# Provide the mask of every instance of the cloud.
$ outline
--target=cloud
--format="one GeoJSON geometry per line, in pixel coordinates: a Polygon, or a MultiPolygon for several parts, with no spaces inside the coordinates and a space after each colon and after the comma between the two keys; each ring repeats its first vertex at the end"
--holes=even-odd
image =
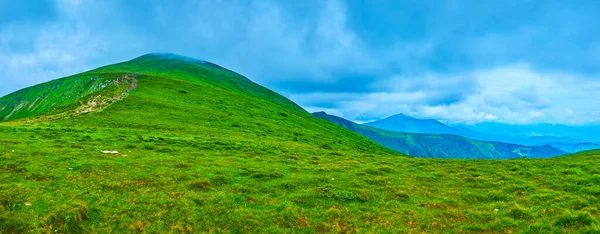
{"type": "Polygon", "coordinates": [[[130,59],[149,52],[171,52],[211,61],[238,72],[263,85],[285,95],[309,110],[326,110],[354,120],[367,121],[402,112],[419,117],[437,118],[450,122],[500,121],[513,123],[556,122],[575,124],[600,122],[600,113],[593,102],[600,93],[599,73],[600,51],[599,33],[594,23],[600,4],[589,2],[577,4],[555,1],[540,5],[533,2],[485,3],[477,1],[447,1],[434,4],[416,1],[290,1],[257,0],[253,1],[148,1],[143,3],[134,1],[96,1],[59,0],[41,1],[39,5],[0,1],[0,91],[1,95],[38,83],[80,72],[100,66],[130,59]]]}

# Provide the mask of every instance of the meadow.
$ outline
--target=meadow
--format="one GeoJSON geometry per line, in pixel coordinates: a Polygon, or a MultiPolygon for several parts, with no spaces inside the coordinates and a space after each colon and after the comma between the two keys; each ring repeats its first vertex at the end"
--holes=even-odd
{"type": "MultiPolygon", "coordinates": [[[[136,77],[138,85],[119,100],[113,98],[123,92],[122,87],[95,90],[64,106],[62,110],[75,109],[102,94],[110,104],[88,113],[50,111],[0,123],[0,232],[5,233],[200,233],[319,233],[324,232],[347,233],[359,232],[398,233],[470,233],[474,232],[501,233],[600,233],[600,171],[599,150],[547,159],[475,160],[413,158],[385,148],[358,134],[326,121],[315,118],[292,102],[225,69],[192,61],[158,57],[144,58],[107,67],[62,80],[65,84],[81,76],[117,77],[136,77]],[[116,155],[101,151],[119,151],[116,155]]],[[[17,104],[39,95],[21,95],[26,99],[9,96],[17,104]]]]}

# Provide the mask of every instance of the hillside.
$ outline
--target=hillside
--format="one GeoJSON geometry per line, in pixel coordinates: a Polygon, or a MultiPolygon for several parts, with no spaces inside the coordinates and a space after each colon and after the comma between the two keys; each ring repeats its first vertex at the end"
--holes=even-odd
{"type": "Polygon", "coordinates": [[[546,158],[565,154],[566,153],[551,146],[537,146],[531,147],[495,142],[476,141],[455,135],[443,134],[433,134],[405,133],[388,131],[357,124],[345,119],[335,116],[329,115],[323,112],[312,113],[314,116],[331,122],[337,124],[350,130],[361,134],[374,141],[389,148],[399,152],[417,157],[432,158],[455,158],[500,159],[529,158],[546,158]]]}
{"type": "MultiPolygon", "coordinates": [[[[232,92],[245,94],[266,101],[272,102],[296,111],[305,112],[301,107],[276,93],[254,83],[243,76],[208,62],[171,54],[148,54],[133,60],[100,68],[80,74],[52,81],[19,91],[0,98],[0,120],[11,120],[43,114],[56,113],[72,110],[76,108],[84,109],[89,107],[91,102],[97,102],[94,109],[101,109],[100,103],[109,104],[121,98],[128,92],[136,88],[139,77],[144,76],[155,78],[167,76],[175,81],[183,83],[189,82],[198,85],[207,85],[232,92]]],[[[173,90],[184,92],[186,90],[173,90]]]]}
{"type": "Polygon", "coordinates": [[[582,143],[574,144],[554,143],[549,143],[549,145],[556,148],[566,152],[573,153],[584,151],[592,150],[600,148],[600,144],[590,143],[582,143]]]}
{"type": "Polygon", "coordinates": [[[333,232],[342,233],[365,232],[415,233],[462,232],[600,232],[598,217],[600,160],[597,153],[547,159],[481,160],[424,159],[407,157],[383,147],[354,132],[312,116],[289,100],[233,72],[213,64],[170,54],[151,54],[132,60],[50,82],[58,85],[34,86],[1,98],[4,109],[22,106],[0,124],[0,233],[299,233],[333,232]],[[100,89],[83,81],[95,76],[111,84],[100,89]],[[23,107],[35,103],[31,109],[23,107]]]}

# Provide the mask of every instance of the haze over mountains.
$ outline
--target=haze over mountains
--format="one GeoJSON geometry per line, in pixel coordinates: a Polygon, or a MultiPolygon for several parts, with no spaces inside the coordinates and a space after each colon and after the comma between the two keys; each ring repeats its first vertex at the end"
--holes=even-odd
{"type": "Polygon", "coordinates": [[[503,142],[513,144],[528,146],[537,146],[550,145],[566,152],[575,152],[600,148],[600,144],[592,142],[598,135],[594,133],[595,127],[576,127],[564,125],[552,125],[548,124],[534,125],[512,125],[496,123],[483,123],[475,125],[460,125],[450,126],[433,119],[418,119],[402,114],[398,114],[376,121],[364,124],[365,125],[391,131],[400,132],[437,134],[449,134],[461,136],[476,140],[503,142]],[[555,133],[559,136],[547,135],[541,135],[538,133],[555,133]],[[532,135],[537,128],[538,134],[532,135]],[[574,136],[581,137],[581,139],[572,137],[567,136],[574,136]],[[486,132],[476,131],[479,129],[486,132]],[[592,140],[584,140],[587,138],[592,140]]]}
{"type": "MultiPolygon", "coordinates": [[[[423,123],[431,124],[434,126],[423,126],[423,128],[418,128],[419,120],[413,119],[403,115],[398,115],[400,121],[393,121],[395,126],[401,125],[401,120],[407,120],[410,131],[401,132],[382,130],[377,128],[364,125],[360,125],[340,117],[329,115],[324,112],[317,112],[312,114],[317,117],[331,122],[363,135],[372,140],[380,144],[405,154],[417,157],[434,158],[460,158],[483,159],[503,159],[526,158],[547,158],[566,154],[566,152],[549,145],[537,146],[526,146],[497,142],[491,142],[472,140],[456,134],[440,133],[435,134],[435,130],[443,131],[448,129],[442,124],[436,121],[428,120],[424,120],[423,123]],[[414,133],[420,129],[425,129],[433,132],[421,133],[414,133]]],[[[399,126],[394,129],[401,129],[399,126]]]]}

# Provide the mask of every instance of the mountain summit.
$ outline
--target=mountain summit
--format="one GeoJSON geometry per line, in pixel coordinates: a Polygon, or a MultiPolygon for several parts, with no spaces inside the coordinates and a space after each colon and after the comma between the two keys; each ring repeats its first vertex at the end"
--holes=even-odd
{"type": "Polygon", "coordinates": [[[430,119],[419,119],[408,116],[404,114],[398,114],[376,121],[364,124],[365,125],[381,129],[397,132],[423,133],[440,134],[445,134],[462,135],[461,131],[452,127],[446,125],[436,120],[430,119]]]}
{"type": "MultiPolygon", "coordinates": [[[[244,76],[223,68],[215,64],[178,55],[165,53],[150,53],[129,61],[103,67],[79,74],[41,84],[15,92],[4,97],[0,98],[0,120],[11,120],[36,116],[42,114],[56,114],[81,109],[101,109],[121,99],[127,94],[137,88],[139,82],[141,87],[147,86],[155,86],[170,80],[172,86],[187,84],[192,84],[198,86],[216,88],[239,94],[250,96],[259,100],[273,103],[299,112],[306,113],[301,107],[284,97],[251,81],[244,76]],[[162,81],[157,80],[159,77],[162,81]]],[[[171,87],[163,87],[164,94],[168,94],[171,87]]],[[[158,95],[155,99],[161,99],[158,95]]]]}

